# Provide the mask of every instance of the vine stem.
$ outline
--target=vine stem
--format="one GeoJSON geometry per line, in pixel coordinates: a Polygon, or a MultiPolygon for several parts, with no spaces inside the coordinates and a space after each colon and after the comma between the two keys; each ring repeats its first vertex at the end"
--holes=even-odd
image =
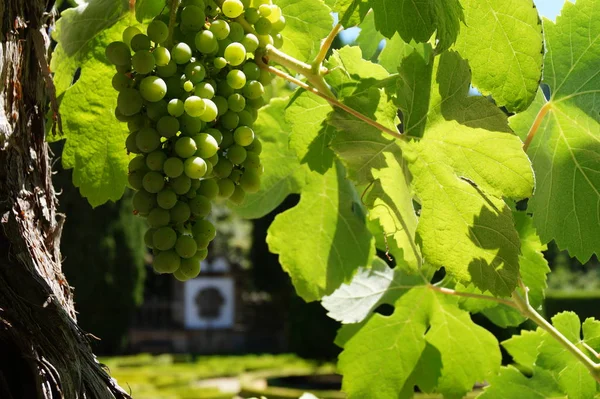
{"type": "Polygon", "coordinates": [[[328,101],[332,106],[337,107],[354,116],[358,119],[398,139],[406,140],[406,137],[397,132],[390,129],[367,117],[355,110],[338,101],[338,100],[321,92],[315,88],[300,80],[291,76],[284,72],[265,63],[263,59],[257,58],[256,61],[259,66],[260,67],[275,75],[287,80],[292,83],[328,101]]]}
{"type": "Polygon", "coordinates": [[[169,25],[168,28],[168,37],[166,42],[170,45],[172,44],[174,30],[176,22],[177,10],[179,6],[180,0],[171,0],[170,5],[169,25]]]}
{"type": "Polygon", "coordinates": [[[333,28],[328,35],[323,41],[319,52],[311,64],[313,73],[319,73],[321,69],[323,61],[324,61],[329,50],[336,36],[343,30],[343,26],[338,22],[333,28]]]}
{"type": "Polygon", "coordinates": [[[523,146],[523,150],[526,152],[541,124],[545,116],[551,108],[551,102],[546,102],[542,107],[538,113],[532,125],[524,142],[523,146]]]}

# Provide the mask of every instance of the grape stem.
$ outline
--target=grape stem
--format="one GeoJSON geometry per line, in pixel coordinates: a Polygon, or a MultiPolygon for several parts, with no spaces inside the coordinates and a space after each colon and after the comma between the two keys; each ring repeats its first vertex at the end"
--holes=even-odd
{"type": "Polygon", "coordinates": [[[537,115],[532,125],[524,142],[523,146],[523,150],[526,152],[529,146],[533,140],[537,131],[539,128],[545,116],[551,107],[551,102],[547,102],[542,106],[537,115]]]}
{"type": "Polygon", "coordinates": [[[325,59],[330,48],[334,40],[337,36],[343,29],[343,26],[338,22],[333,28],[328,35],[323,41],[319,52],[311,64],[313,73],[323,75],[322,70],[322,64],[325,59]]]}
{"type": "Polygon", "coordinates": [[[168,30],[168,37],[166,42],[169,47],[173,44],[173,35],[176,22],[177,12],[177,10],[179,6],[180,0],[171,0],[170,7],[169,23],[168,30]]]}
{"type": "Polygon", "coordinates": [[[284,72],[265,63],[263,59],[257,57],[256,62],[259,66],[259,67],[296,85],[326,100],[334,107],[339,108],[381,131],[401,140],[406,140],[406,137],[399,133],[384,126],[353,109],[340,102],[332,96],[327,95],[304,82],[284,72]]]}

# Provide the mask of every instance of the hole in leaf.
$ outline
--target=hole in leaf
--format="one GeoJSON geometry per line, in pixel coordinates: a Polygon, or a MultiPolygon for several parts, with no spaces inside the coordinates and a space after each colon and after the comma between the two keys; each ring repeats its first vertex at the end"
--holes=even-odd
{"type": "Polygon", "coordinates": [[[379,249],[377,249],[377,256],[384,261],[385,261],[388,266],[392,269],[396,268],[397,263],[395,260],[394,256],[390,253],[379,249]]]}
{"type": "Polygon", "coordinates": [[[399,109],[397,113],[400,123],[397,127],[399,132],[402,134],[406,131],[404,129],[405,123],[405,119],[403,114],[401,110],[399,109]]]}
{"type": "Polygon", "coordinates": [[[71,84],[71,86],[73,85],[80,79],[81,75],[81,68],[79,67],[75,70],[71,84]]]}
{"type": "Polygon", "coordinates": [[[545,83],[541,83],[540,86],[542,90],[542,94],[543,93],[546,100],[549,100],[551,96],[551,91],[550,87],[546,84],[545,83]]]}
{"type": "Polygon", "coordinates": [[[390,316],[392,315],[394,311],[394,307],[392,305],[386,304],[381,304],[373,311],[383,316],[390,316]]]}
{"type": "Polygon", "coordinates": [[[434,273],[434,275],[432,278],[431,283],[434,284],[440,281],[446,276],[446,272],[444,267],[442,267],[434,273]]]}

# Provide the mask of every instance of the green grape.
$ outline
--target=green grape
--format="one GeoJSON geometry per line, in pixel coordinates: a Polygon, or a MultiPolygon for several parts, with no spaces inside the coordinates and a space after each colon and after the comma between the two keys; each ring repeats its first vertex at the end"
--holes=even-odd
{"type": "Polygon", "coordinates": [[[190,236],[185,235],[181,235],[177,240],[175,247],[175,250],[180,257],[186,259],[192,258],[195,254],[197,250],[197,245],[194,239],[190,236]]]}
{"type": "Polygon", "coordinates": [[[244,73],[240,70],[235,69],[230,71],[227,75],[226,80],[229,86],[234,89],[241,89],[245,86],[246,82],[246,77],[244,73]]]}
{"type": "Polygon", "coordinates": [[[217,153],[211,157],[206,159],[207,162],[214,166],[215,165],[218,163],[219,159],[219,154],[217,153]]]}
{"type": "Polygon", "coordinates": [[[211,203],[209,199],[201,195],[198,195],[189,201],[189,206],[192,214],[197,217],[205,217],[210,213],[211,209],[211,203]]]}
{"type": "Polygon", "coordinates": [[[267,45],[273,45],[274,43],[273,38],[269,35],[259,35],[261,34],[257,35],[257,36],[259,40],[259,47],[263,47],[262,48],[269,46],[267,45]]]}
{"type": "MultiPolygon", "coordinates": [[[[240,43],[235,42],[228,45],[224,52],[224,57],[232,66],[236,66],[241,65],[245,61],[246,57],[246,51],[243,45],[240,43]]],[[[230,86],[235,87],[234,84],[230,86]]]]}
{"type": "Polygon", "coordinates": [[[257,49],[259,45],[259,41],[256,35],[255,35],[251,33],[247,33],[241,41],[241,43],[244,47],[247,53],[254,53],[257,49]]]}
{"type": "Polygon", "coordinates": [[[181,25],[180,25],[182,29],[196,32],[200,30],[204,25],[206,17],[203,8],[198,7],[193,5],[188,5],[181,10],[180,19],[181,17],[181,25]]]}
{"type": "Polygon", "coordinates": [[[160,137],[157,131],[150,127],[146,127],[137,132],[136,140],[136,144],[139,149],[143,152],[148,153],[153,151],[157,149],[160,145],[160,137]]]}
{"type": "Polygon", "coordinates": [[[264,17],[261,17],[255,24],[254,22],[254,27],[258,35],[267,35],[271,32],[272,28],[272,24],[270,20],[264,17]]]}
{"type": "Polygon", "coordinates": [[[239,117],[236,113],[232,111],[229,111],[223,115],[221,119],[221,123],[224,128],[231,130],[235,129],[238,126],[239,122],[239,117]]]}
{"type": "Polygon", "coordinates": [[[185,92],[183,89],[183,83],[180,77],[177,74],[170,77],[166,80],[167,86],[167,91],[169,98],[185,97],[185,92]]]}
{"type": "Polygon", "coordinates": [[[194,84],[196,84],[204,80],[207,72],[205,67],[202,63],[198,62],[189,63],[185,68],[184,72],[187,78],[194,84]]]}
{"type": "Polygon", "coordinates": [[[228,178],[233,181],[236,185],[238,184],[243,172],[239,169],[234,169],[228,178]]]}
{"type": "Polygon", "coordinates": [[[230,146],[227,151],[227,158],[234,164],[238,165],[243,163],[246,158],[246,150],[242,146],[235,144],[231,146],[230,146]]]}
{"type": "Polygon", "coordinates": [[[246,62],[243,67],[242,70],[246,76],[247,80],[251,81],[260,79],[260,69],[256,63],[252,62],[246,62]]]}
{"type": "Polygon", "coordinates": [[[123,114],[122,113],[119,109],[120,108],[116,107],[114,113],[114,115],[117,120],[121,122],[128,122],[130,116],[127,116],[123,114]]]}
{"type": "Polygon", "coordinates": [[[143,115],[139,114],[137,114],[129,118],[127,123],[128,129],[130,132],[134,132],[138,131],[143,127],[144,127],[146,123],[146,119],[143,115]]]}
{"type": "Polygon", "coordinates": [[[132,62],[133,69],[137,72],[141,74],[147,74],[153,71],[155,67],[155,61],[154,57],[152,53],[146,50],[142,50],[135,53],[132,58],[131,62],[132,62]]]}
{"type": "Polygon", "coordinates": [[[222,80],[218,82],[216,93],[221,96],[225,98],[229,97],[230,95],[235,93],[235,89],[234,89],[228,84],[226,80],[222,80]]]}
{"type": "Polygon", "coordinates": [[[117,66],[127,66],[131,61],[131,53],[128,45],[123,42],[116,41],[111,43],[107,46],[105,50],[105,54],[108,60],[113,64],[117,66]]]}
{"type": "Polygon", "coordinates": [[[218,40],[222,40],[228,37],[230,32],[230,27],[228,23],[226,21],[222,20],[217,20],[213,21],[210,27],[210,31],[214,34],[214,37],[218,40]]]}
{"type": "Polygon", "coordinates": [[[190,80],[186,80],[183,84],[183,86],[182,86],[184,91],[189,93],[190,92],[194,90],[194,85],[190,80]]]}
{"type": "Polygon", "coordinates": [[[200,32],[195,36],[195,46],[197,50],[204,54],[209,54],[214,53],[218,51],[218,41],[214,34],[209,30],[204,30],[200,32]]]}
{"type": "Polygon", "coordinates": [[[271,19],[272,25],[272,32],[278,32],[276,33],[282,32],[286,25],[286,22],[285,17],[281,15],[277,20],[273,21],[271,19]]]}
{"type": "Polygon", "coordinates": [[[269,16],[267,18],[273,23],[279,20],[280,17],[281,19],[282,13],[281,9],[279,6],[271,4],[270,7],[271,8],[271,12],[269,16]]]}
{"type": "Polygon", "coordinates": [[[147,192],[152,193],[157,193],[162,190],[165,184],[164,177],[162,174],[154,171],[150,171],[145,174],[142,181],[143,187],[147,192]]]}
{"type": "Polygon", "coordinates": [[[205,133],[201,133],[193,137],[196,144],[197,148],[195,155],[205,159],[209,158],[213,156],[217,153],[218,149],[218,144],[216,140],[212,135],[205,133]]]}
{"type": "Polygon", "coordinates": [[[140,190],[135,193],[132,200],[133,207],[139,214],[143,215],[147,215],[156,205],[156,196],[148,192],[140,190]]]}
{"type": "Polygon", "coordinates": [[[221,57],[217,57],[213,60],[213,64],[216,69],[220,70],[227,66],[227,61],[225,58],[221,57]]]}
{"type": "Polygon", "coordinates": [[[167,106],[168,113],[172,116],[176,117],[180,117],[184,112],[184,102],[181,100],[176,98],[171,100],[170,100],[167,106]]]}
{"type": "Polygon", "coordinates": [[[182,259],[180,267],[173,276],[177,276],[185,278],[185,280],[193,279],[199,275],[201,270],[201,262],[194,257],[187,259],[182,259]]]}
{"type": "Polygon", "coordinates": [[[206,130],[206,133],[210,134],[215,140],[217,142],[217,146],[218,145],[222,142],[223,136],[221,132],[217,129],[211,128],[206,130]]]}
{"type": "Polygon", "coordinates": [[[227,100],[223,97],[221,96],[217,96],[213,98],[213,102],[214,102],[217,108],[218,116],[221,116],[227,113],[228,109],[229,109],[227,100]]]}
{"type": "Polygon", "coordinates": [[[175,152],[179,157],[183,158],[187,158],[193,156],[197,150],[197,147],[195,142],[191,137],[187,136],[183,136],[178,138],[175,144],[175,152]]]}
{"type": "Polygon", "coordinates": [[[248,112],[250,115],[253,121],[257,121],[256,120],[258,117],[258,110],[254,108],[247,104],[244,110],[248,112]]]}
{"type": "Polygon", "coordinates": [[[244,11],[244,7],[243,3],[239,0],[225,0],[222,5],[221,9],[224,15],[229,18],[236,18],[241,15],[244,11]]]}
{"type": "Polygon", "coordinates": [[[197,190],[197,194],[205,197],[212,200],[217,197],[219,190],[217,182],[215,179],[205,179],[201,181],[201,185],[197,190]]]}
{"type": "Polygon", "coordinates": [[[184,171],[185,175],[186,175],[192,179],[200,179],[206,174],[207,170],[207,164],[201,157],[191,156],[184,161],[184,171]]]}
{"type": "Polygon", "coordinates": [[[239,186],[235,186],[235,187],[233,192],[229,198],[230,201],[235,204],[238,205],[242,204],[245,198],[245,191],[239,186]]]}
{"type": "Polygon", "coordinates": [[[233,181],[227,178],[218,181],[219,191],[219,196],[223,198],[228,198],[232,195],[235,190],[235,185],[233,181]]]}
{"type": "Polygon", "coordinates": [[[260,16],[265,17],[269,17],[271,14],[271,6],[267,4],[261,4],[258,8],[258,9],[260,16]]]}
{"type": "Polygon", "coordinates": [[[159,120],[163,116],[167,115],[168,111],[167,109],[167,105],[166,101],[162,100],[160,101],[146,104],[146,114],[150,120],[155,122],[159,120]]]}
{"type": "Polygon", "coordinates": [[[197,179],[193,179],[191,183],[191,190],[197,190],[200,186],[201,181],[197,179]]]}
{"type": "Polygon", "coordinates": [[[157,123],[157,130],[162,136],[167,138],[175,136],[179,130],[180,124],[178,119],[172,116],[167,115],[162,117],[161,117],[157,123]]]}
{"type": "Polygon", "coordinates": [[[129,64],[121,66],[116,66],[115,68],[118,73],[127,73],[131,72],[132,68],[131,63],[129,63],[129,64]]]}
{"type": "Polygon", "coordinates": [[[251,24],[255,24],[260,18],[261,17],[257,8],[247,8],[245,11],[245,20],[251,24]]]}
{"type": "Polygon", "coordinates": [[[164,163],[167,159],[167,155],[161,150],[157,150],[150,153],[146,156],[146,165],[149,170],[154,171],[162,171],[164,163]]]}
{"type": "Polygon", "coordinates": [[[169,32],[168,26],[163,22],[159,20],[155,19],[148,25],[147,30],[147,35],[153,42],[161,44],[167,40],[169,32]]]}
{"type": "Polygon", "coordinates": [[[189,62],[192,56],[192,51],[189,45],[182,42],[175,45],[171,50],[171,56],[174,61],[178,64],[185,64],[189,62]]]}
{"type": "Polygon", "coordinates": [[[128,152],[128,153],[139,154],[143,152],[137,147],[136,141],[137,137],[137,133],[135,132],[128,135],[125,145],[128,152]]]}
{"type": "Polygon", "coordinates": [[[246,168],[249,169],[256,169],[260,168],[261,164],[260,157],[257,153],[247,151],[247,156],[245,160],[242,165],[246,168]]]}
{"type": "Polygon", "coordinates": [[[131,46],[131,39],[137,35],[142,33],[137,27],[131,26],[125,29],[122,34],[123,42],[129,46],[131,46]]]}
{"type": "Polygon", "coordinates": [[[243,89],[243,95],[249,99],[257,99],[263,96],[265,92],[264,90],[264,86],[260,82],[256,80],[251,80],[243,89]]]}
{"type": "Polygon", "coordinates": [[[161,208],[155,208],[150,211],[147,218],[147,221],[150,227],[155,228],[166,226],[170,223],[170,215],[169,211],[161,208]]]}
{"type": "Polygon", "coordinates": [[[194,89],[194,94],[199,97],[203,98],[210,99],[214,97],[215,91],[213,85],[207,82],[201,82],[196,85],[194,89]]]}
{"type": "Polygon", "coordinates": [[[156,272],[160,274],[172,273],[176,272],[179,268],[181,263],[181,259],[173,249],[168,251],[160,252],[154,257],[153,262],[153,267],[156,272]]]}
{"type": "Polygon", "coordinates": [[[244,38],[245,32],[245,31],[242,25],[237,22],[230,22],[230,30],[229,39],[233,41],[234,42],[239,42],[244,38]]]}
{"type": "Polygon", "coordinates": [[[205,248],[199,248],[193,258],[194,259],[198,262],[200,262],[206,259],[208,255],[208,250],[205,248]]]}
{"type": "Polygon", "coordinates": [[[259,139],[255,139],[250,145],[246,147],[246,151],[254,153],[258,155],[262,152],[262,144],[259,139]]]}
{"type": "Polygon", "coordinates": [[[205,161],[207,168],[206,172],[204,176],[204,178],[208,178],[213,177],[213,164],[209,162],[205,161]]]}
{"type": "MultiPolygon", "coordinates": [[[[191,280],[180,270],[182,270],[181,265],[182,264],[181,262],[179,269],[172,273],[172,276],[177,280],[181,282],[185,282],[189,280],[191,280]]],[[[181,261],[185,260],[187,259],[181,259],[181,261]]]]}
{"type": "Polygon", "coordinates": [[[204,9],[206,6],[204,0],[187,0],[182,3],[186,6],[191,5],[193,5],[202,9],[204,9]]]}
{"type": "Polygon", "coordinates": [[[277,35],[272,36],[273,38],[273,43],[274,47],[279,49],[280,48],[283,46],[284,42],[283,36],[279,33],[275,34],[277,35]]]}
{"type": "Polygon", "coordinates": [[[156,102],[162,100],[166,94],[167,90],[166,84],[164,80],[156,76],[148,76],[143,79],[140,84],[140,93],[143,99],[152,102],[156,102]]]}
{"type": "Polygon", "coordinates": [[[222,57],[224,56],[224,52],[227,46],[233,43],[231,39],[227,38],[226,39],[219,41],[219,49],[217,52],[216,56],[218,57],[222,57]]]}
{"type": "Polygon", "coordinates": [[[177,201],[174,207],[170,209],[170,216],[172,223],[178,224],[186,222],[191,216],[191,212],[188,204],[182,201],[177,201]]]}
{"type": "Polygon", "coordinates": [[[233,133],[229,131],[224,131],[222,132],[223,138],[221,144],[220,142],[220,147],[221,149],[225,149],[229,147],[234,144],[234,142],[233,133]]]}
{"type": "Polygon", "coordinates": [[[130,172],[128,175],[128,182],[131,187],[136,190],[139,190],[143,188],[143,177],[146,172],[141,170],[137,170],[137,171],[130,172]]]}
{"type": "Polygon", "coordinates": [[[238,113],[239,121],[239,126],[243,126],[248,127],[253,125],[254,121],[251,114],[247,111],[244,109],[238,113]]]}
{"type": "Polygon", "coordinates": [[[163,67],[168,66],[171,60],[171,56],[169,51],[167,48],[163,47],[157,47],[154,51],[153,53],[157,67],[163,67]]]}
{"type": "Polygon", "coordinates": [[[176,178],[182,175],[184,167],[183,166],[183,162],[180,158],[176,157],[171,157],[164,161],[163,168],[163,173],[170,178],[176,178]]]}
{"type": "Polygon", "coordinates": [[[117,73],[113,76],[112,81],[112,86],[115,90],[120,92],[121,91],[125,89],[130,88],[132,83],[133,83],[132,79],[130,78],[125,74],[119,73],[117,73]]]}
{"type": "Polygon", "coordinates": [[[242,126],[237,128],[234,132],[234,139],[235,143],[239,145],[244,147],[249,145],[253,142],[255,135],[253,130],[249,127],[245,126],[242,126]]]}
{"type": "Polygon", "coordinates": [[[154,231],[153,235],[152,240],[154,247],[162,251],[168,250],[174,247],[177,239],[177,235],[175,231],[170,227],[160,227],[154,231]]]}
{"type": "Polygon", "coordinates": [[[231,161],[225,158],[221,158],[218,163],[214,166],[213,170],[215,174],[217,177],[222,179],[228,177],[231,173],[233,169],[233,165],[231,161]]]}
{"type": "MultiPolygon", "coordinates": [[[[167,65],[163,66],[158,65],[156,69],[157,75],[163,78],[168,78],[174,76],[177,71],[177,64],[171,59],[168,63],[167,65]]],[[[170,92],[169,90],[169,94],[173,94],[170,92]]]]}
{"type": "Polygon", "coordinates": [[[201,131],[204,127],[204,123],[201,119],[197,117],[193,117],[186,113],[180,118],[181,122],[181,131],[187,135],[193,135],[201,131]]]}
{"type": "Polygon", "coordinates": [[[145,35],[141,33],[132,38],[131,43],[131,47],[134,52],[137,52],[143,50],[149,50],[151,47],[151,42],[149,38],[145,35]]]}
{"type": "Polygon", "coordinates": [[[193,117],[200,117],[204,112],[206,108],[206,105],[203,99],[197,96],[190,96],[185,100],[184,105],[185,112],[189,115],[193,117]]]}
{"type": "Polygon", "coordinates": [[[271,81],[272,81],[273,77],[269,72],[265,70],[261,70],[260,73],[260,78],[259,80],[262,85],[263,83],[263,86],[270,85],[271,81]]]}
{"type": "Polygon", "coordinates": [[[205,219],[201,219],[197,221],[192,225],[192,232],[193,236],[205,239],[211,242],[216,236],[216,230],[214,225],[209,221],[205,219]]]}
{"type": "Polygon", "coordinates": [[[142,98],[137,90],[127,88],[120,91],[117,100],[117,106],[120,113],[126,116],[131,116],[137,114],[142,108],[143,103],[142,98]]]}
{"type": "Polygon", "coordinates": [[[247,100],[247,104],[252,107],[256,109],[260,108],[265,105],[266,102],[265,101],[263,97],[260,97],[252,99],[248,98],[247,100]]]}
{"type": "Polygon", "coordinates": [[[191,199],[195,198],[196,196],[197,195],[195,190],[193,189],[189,189],[191,190],[187,192],[185,196],[186,198],[191,199]]]}
{"type": "Polygon", "coordinates": [[[255,193],[259,191],[260,187],[260,175],[253,169],[246,169],[242,176],[240,180],[240,185],[244,190],[246,192],[251,193],[255,193]]]}
{"type": "Polygon", "coordinates": [[[150,228],[145,232],[144,237],[144,242],[147,247],[152,248],[154,247],[153,240],[153,235],[156,230],[157,229],[151,228],[150,228]]]}
{"type": "Polygon", "coordinates": [[[141,170],[145,170],[147,169],[145,157],[141,155],[140,155],[131,159],[128,165],[128,171],[131,172],[141,170]]]}
{"type": "Polygon", "coordinates": [[[172,190],[168,188],[165,188],[158,193],[157,194],[157,204],[162,208],[168,210],[174,207],[177,201],[177,197],[176,193],[172,190]]]}
{"type": "Polygon", "coordinates": [[[203,101],[205,105],[205,109],[203,113],[199,116],[202,121],[206,122],[210,122],[215,120],[218,115],[218,110],[217,106],[214,102],[209,99],[203,99],[203,101]]]}
{"type": "Polygon", "coordinates": [[[175,178],[171,179],[170,180],[170,185],[173,190],[176,194],[180,195],[184,195],[190,190],[191,186],[191,179],[187,176],[183,174],[175,178]]]}

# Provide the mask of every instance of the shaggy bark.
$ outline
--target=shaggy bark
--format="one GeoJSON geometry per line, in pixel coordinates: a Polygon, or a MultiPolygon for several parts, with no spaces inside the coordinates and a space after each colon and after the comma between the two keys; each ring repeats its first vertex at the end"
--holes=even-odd
{"type": "Polygon", "coordinates": [[[48,147],[44,140],[49,74],[47,60],[48,39],[46,26],[51,20],[50,10],[54,0],[0,0],[0,291],[0,399],[39,398],[128,398],[97,362],[91,350],[85,333],[78,328],[71,290],[61,270],[60,235],[63,217],[55,212],[57,203],[51,180],[51,171],[48,147]]]}

